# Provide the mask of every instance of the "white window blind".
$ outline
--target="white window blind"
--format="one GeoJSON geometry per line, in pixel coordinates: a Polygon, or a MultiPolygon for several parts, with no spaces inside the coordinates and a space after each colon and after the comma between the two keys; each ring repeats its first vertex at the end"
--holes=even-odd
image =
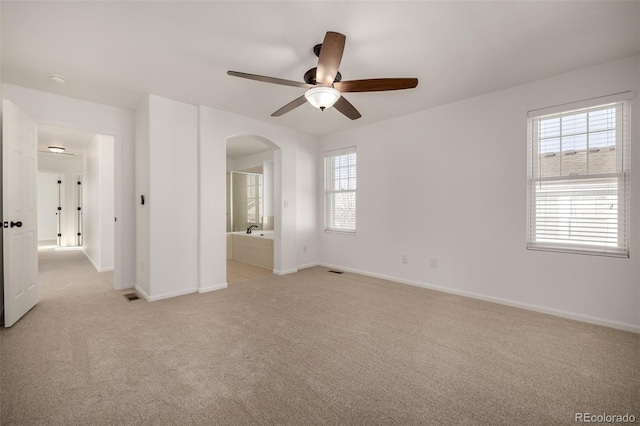
{"type": "Polygon", "coordinates": [[[347,232],[354,233],[356,229],[356,154],[355,147],[351,147],[340,150],[327,153],[324,158],[325,174],[325,231],[342,232],[347,232]]]}
{"type": "Polygon", "coordinates": [[[528,123],[528,231],[527,248],[533,249],[629,257],[629,207],[630,203],[629,160],[629,101],[622,101],[529,118],[528,123]]]}

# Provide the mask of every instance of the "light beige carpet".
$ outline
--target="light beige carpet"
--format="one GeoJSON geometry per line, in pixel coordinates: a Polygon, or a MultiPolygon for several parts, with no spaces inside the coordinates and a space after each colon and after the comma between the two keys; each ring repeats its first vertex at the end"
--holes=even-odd
{"type": "Polygon", "coordinates": [[[573,424],[576,412],[640,415],[640,336],[634,334],[352,274],[334,275],[319,267],[284,276],[274,276],[231,285],[228,289],[149,303],[143,300],[129,302],[111,287],[111,274],[97,274],[80,252],[43,253],[41,264],[41,302],[12,328],[0,330],[0,425],[200,424],[205,425],[442,425],[453,424],[494,425],[532,425],[573,424]]]}

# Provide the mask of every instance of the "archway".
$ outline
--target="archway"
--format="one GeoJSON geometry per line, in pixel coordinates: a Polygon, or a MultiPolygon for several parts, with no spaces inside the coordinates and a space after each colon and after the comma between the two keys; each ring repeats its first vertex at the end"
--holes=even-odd
{"type": "Polygon", "coordinates": [[[274,153],[279,149],[276,144],[261,136],[243,134],[229,137],[226,141],[226,233],[227,284],[233,284],[264,277],[274,273],[274,248],[278,247],[275,225],[274,200],[275,187],[274,182],[275,168],[274,153]]]}
{"type": "Polygon", "coordinates": [[[295,131],[211,108],[200,106],[199,180],[200,184],[199,193],[199,241],[200,253],[199,272],[199,292],[206,292],[226,288],[226,139],[237,136],[249,136],[263,142],[274,150],[274,258],[273,273],[282,275],[297,272],[297,190],[296,159],[298,135],[295,131]]]}

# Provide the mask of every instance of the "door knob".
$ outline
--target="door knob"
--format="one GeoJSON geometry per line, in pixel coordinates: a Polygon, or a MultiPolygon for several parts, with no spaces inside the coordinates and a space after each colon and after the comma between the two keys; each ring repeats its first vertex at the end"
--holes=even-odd
{"type": "Polygon", "coordinates": [[[20,221],[16,221],[18,222],[11,221],[10,224],[11,228],[16,227],[20,228],[21,226],[22,228],[22,222],[20,221]]]}

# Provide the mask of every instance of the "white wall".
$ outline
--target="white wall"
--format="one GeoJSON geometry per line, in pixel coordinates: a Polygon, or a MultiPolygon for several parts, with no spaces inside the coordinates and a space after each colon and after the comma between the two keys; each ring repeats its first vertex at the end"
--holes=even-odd
{"type": "MultiPolygon", "coordinates": [[[[356,145],[358,158],[357,235],[321,234],[321,259],[323,264],[418,285],[427,286],[621,328],[640,331],[639,274],[638,250],[640,225],[638,196],[633,199],[631,229],[631,258],[625,259],[526,250],[526,181],[527,111],[625,91],[638,89],[638,56],[581,70],[329,136],[323,138],[323,151],[356,145]],[[438,259],[438,268],[430,267],[430,259],[438,259]],[[408,255],[408,264],[401,264],[402,254],[408,255]]],[[[634,122],[632,133],[633,194],[638,194],[639,172],[638,120],[634,122]]],[[[637,112],[637,97],[631,107],[637,112]]]]}
{"type": "Polygon", "coordinates": [[[273,159],[263,162],[263,216],[274,216],[274,163],[273,159]]]}
{"type": "Polygon", "coordinates": [[[257,167],[261,167],[265,161],[273,161],[274,155],[273,150],[271,150],[250,155],[233,160],[227,160],[227,171],[243,171],[248,169],[252,169],[257,167]]]}
{"type": "Polygon", "coordinates": [[[86,152],[83,185],[83,250],[98,272],[112,271],[114,267],[114,171],[114,137],[106,135],[95,135],[89,144],[86,152]]]}
{"type": "Polygon", "coordinates": [[[115,142],[113,136],[105,135],[98,135],[99,139],[99,147],[100,185],[99,189],[100,203],[100,212],[101,260],[102,270],[114,270],[115,248],[115,207],[114,203],[115,197],[114,160],[115,142]]]}
{"type": "Polygon", "coordinates": [[[100,246],[100,202],[99,193],[100,183],[99,156],[100,152],[98,135],[96,134],[87,147],[83,174],[84,178],[83,193],[84,208],[83,221],[83,251],[92,263],[96,270],[101,271],[100,246]]]}
{"type": "Polygon", "coordinates": [[[2,96],[10,100],[35,119],[38,123],[82,130],[115,136],[115,146],[114,158],[115,166],[115,215],[119,218],[116,224],[114,288],[119,289],[133,287],[135,279],[135,222],[134,191],[135,187],[134,164],[134,132],[133,111],[94,103],[48,93],[9,84],[2,84],[2,96]]]}
{"type": "Polygon", "coordinates": [[[58,223],[59,189],[58,179],[60,175],[56,173],[38,172],[37,181],[38,185],[37,189],[38,223],[38,241],[53,241],[57,240],[58,223]]]}
{"type": "Polygon", "coordinates": [[[322,179],[317,159],[320,154],[320,143],[319,138],[298,133],[296,184],[298,203],[297,215],[298,263],[300,269],[318,265],[320,257],[319,238],[320,221],[322,216],[322,204],[318,202],[318,191],[319,183],[322,179]]]}
{"type": "MultiPolygon", "coordinates": [[[[150,95],[147,101],[138,110],[136,114],[142,121],[138,129],[139,141],[142,145],[138,153],[142,155],[148,153],[148,158],[140,157],[136,161],[140,168],[138,189],[142,191],[146,189],[147,193],[137,195],[146,195],[145,206],[139,205],[138,219],[149,222],[141,224],[145,229],[148,225],[148,254],[142,253],[139,262],[149,259],[147,265],[138,264],[139,269],[149,268],[148,283],[141,283],[136,288],[149,300],[156,300],[198,291],[198,110],[196,106],[150,95]],[[145,128],[148,121],[148,138],[145,128]],[[144,111],[148,104],[148,112],[144,111]]],[[[142,242],[141,249],[147,249],[146,242],[142,242]]],[[[146,233],[146,229],[141,232],[141,237],[146,233]]]]}

